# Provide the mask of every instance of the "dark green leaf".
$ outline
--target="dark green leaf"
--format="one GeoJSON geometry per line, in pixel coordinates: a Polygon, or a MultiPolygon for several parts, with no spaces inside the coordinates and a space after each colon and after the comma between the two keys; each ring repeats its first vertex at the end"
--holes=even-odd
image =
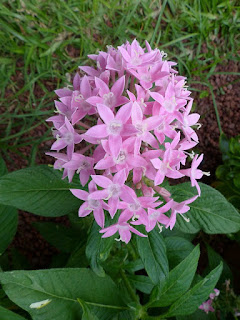
{"type": "Polygon", "coordinates": [[[102,320],[111,320],[114,314],[127,309],[122,300],[119,292],[113,281],[108,277],[99,277],[88,269],[79,269],[57,269],[30,271],[17,271],[0,273],[0,280],[6,293],[13,302],[31,314],[33,320],[44,320],[48,319],[71,320],[81,319],[82,310],[77,300],[78,298],[84,301],[88,308],[102,320]]]}
{"type": "Polygon", "coordinates": [[[0,156],[0,177],[6,174],[7,174],[7,168],[5,163],[2,157],[1,158],[1,153],[0,156]]]}
{"type": "Polygon", "coordinates": [[[36,222],[32,224],[40,233],[47,242],[48,242],[59,250],[65,253],[69,253],[73,251],[81,240],[81,236],[79,232],[71,228],[69,228],[63,225],[50,222],[36,222]]]}
{"type": "Polygon", "coordinates": [[[127,276],[130,281],[135,288],[140,291],[147,294],[150,294],[154,286],[153,282],[148,277],[141,275],[129,275],[127,276]]]}
{"type": "Polygon", "coordinates": [[[204,273],[205,274],[211,270],[219,265],[221,261],[223,264],[223,270],[220,279],[220,280],[223,284],[225,280],[228,279],[232,280],[233,278],[233,276],[231,270],[227,264],[220,255],[216,252],[208,245],[207,246],[208,261],[209,265],[207,269],[204,273]]]}
{"type": "Polygon", "coordinates": [[[193,313],[201,304],[203,302],[208,298],[209,294],[213,291],[222,271],[222,264],[221,264],[206,276],[203,280],[199,282],[192,288],[175,302],[170,308],[168,312],[163,316],[168,317],[182,315],[188,315],[193,313]]]}
{"type": "Polygon", "coordinates": [[[0,319],[3,320],[26,320],[26,319],[19,315],[11,311],[0,306],[0,319]]]}
{"type": "MultiPolygon", "coordinates": [[[[202,192],[200,197],[195,201],[189,205],[191,209],[184,215],[191,220],[187,222],[178,215],[177,220],[176,227],[182,231],[188,233],[196,233],[201,230],[209,234],[224,233],[222,234],[237,232],[240,228],[240,214],[224,197],[220,192],[209,186],[202,183],[199,183],[202,192]]],[[[190,183],[185,183],[171,187],[173,197],[176,201],[180,202],[189,198],[196,194],[195,188],[191,187],[190,183]]]]}
{"type": "Polygon", "coordinates": [[[210,312],[207,314],[202,310],[197,310],[191,315],[184,316],[180,316],[176,317],[176,320],[215,320],[217,319],[215,315],[215,313],[210,312]]]}
{"type": "Polygon", "coordinates": [[[83,310],[83,314],[81,320],[98,320],[98,319],[95,315],[91,313],[86,303],[82,300],[78,298],[77,300],[80,304],[83,310]]]}
{"type": "Polygon", "coordinates": [[[170,271],[169,276],[166,282],[158,297],[158,300],[151,305],[151,307],[163,307],[169,305],[181,296],[187,291],[191,284],[197,268],[199,256],[200,256],[200,250],[198,245],[193,250],[177,267],[170,271]]]}
{"type": "Polygon", "coordinates": [[[0,254],[4,252],[12,240],[15,235],[17,229],[18,221],[18,213],[16,209],[12,207],[3,205],[0,205],[0,233],[1,237],[0,246],[0,254]]]}
{"type": "Polygon", "coordinates": [[[223,132],[220,136],[220,149],[222,153],[223,159],[223,161],[229,158],[228,156],[229,150],[229,140],[223,132]]]}
{"type": "Polygon", "coordinates": [[[105,261],[107,258],[111,250],[113,243],[114,239],[113,237],[107,238],[102,238],[100,233],[99,232],[100,228],[96,223],[95,221],[94,221],[89,235],[86,250],[86,255],[89,261],[90,265],[92,269],[96,274],[100,276],[104,276],[105,273],[100,263],[101,261],[105,261]]]}
{"type": "Polygon", "coordinates": [[[68,259],[66,264],[65,267],[73,268],[78,267],[86,267],[89,265],[86,256],[85,252],[86,250],[86,245],[84,244],[79,244],[81,245],[77,246],[75,250],[73,251],[68,259]]]}
{"type": "Polygon", "coordinates": [[[160,284],[162,285],[168,275],[168,262],[166,253],[166,249],[163,237],[161,235],[158,230],[154,229],[148,235],[148,237],[137,237],[137,243],[138,251],[148,275],[154,284],[160,284]]]}
{"type": "MultiPolygon", "coordinates": [[[[6,206],[1,204],[0,205],[0,233],[1,237],[0,246],[0,254],[2,254],[6,249],[14,237],[17,230],[18,220],[18,213],[16,209],[12,207],[8,206],[10,204],[8,202],[6,206]]],[[[6,174],[7,174],[7,169],[4,161],[0,154],[0,177],[6,174]]]]}
{"type": "Polygon", "coordinates": [[[165,238],[165,243],[167,251],[167,255],[169,263],[169,265],[171,269],[175,267],[177,265],[190,254],[190,252],[194,249],[194,245],[189,241],[184,238],[178,237],[172,236],[174,237],[169,237],[165,238]]]}
{"type": "Polygon", "coordinates": [[[61,174],[59,171],[44,165],[41,166],[28,168],[7,174],[0,179],[0,204],[11,205],[19,209],[43,216],[54,217],[65,215],[73,211],[77,211],[81,203],[81,201],[72,195],[68,188],[81,188],[80,184],[70,184],[65,180],[61,180],[61,174]]]}

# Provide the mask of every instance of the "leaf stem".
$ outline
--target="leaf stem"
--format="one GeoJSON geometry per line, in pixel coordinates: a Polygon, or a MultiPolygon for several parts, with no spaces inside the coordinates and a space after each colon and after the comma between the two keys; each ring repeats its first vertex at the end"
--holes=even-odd
{"type": "Polygon", "coordinates": [[[127,289],[130,295],[135,302],[139,305],[139,298],[135,292],[134,291],[124,271],[121,268],[120,273],[120,274],[127,289]]]}

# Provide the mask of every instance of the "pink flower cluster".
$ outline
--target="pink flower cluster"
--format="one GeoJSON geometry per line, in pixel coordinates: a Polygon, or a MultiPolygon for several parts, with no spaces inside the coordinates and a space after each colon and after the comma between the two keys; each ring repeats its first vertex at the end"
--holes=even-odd
{"type": "Polygon", "coordinates": [[[118,232],[122,241],[129,243],[131,232],[145,237],[133,225],[143,225],[148,233],[157,225],[172,229],[175,224],[177,214],[183,215],[190,209],[188,205],[200,195],[200,189],[197,180],[204,174],[198,167],[204,157],[188,152],[198,144],[198,137],[194,129],[198,127],[199,114],[195,113],[190,114],[193,101],[186,86],[186,78],[179,76],[173,67],[176,63],[165,60],[165,53],[156,49],[152,50],[147,41],[144,50],[135,39],[131,44],[127,42],[117,48],[108,47],[108,51],[88,56],[96,62],[96,68],[81,65],[80,70],[86,74],[82,77],[77,73],[73,80],[73,87],[56,90],[59,100],[55,103],[58,114],[48,119],[54,124],[53,133],[56,139],[51,148],[54,152],[46,153],[56,158],[55,169],[63,169],[63,178],[67,177],[71,181],[75,173],[79,174],[81,185],[88,184],[88,192],[81,189],[71,189],[72,194],[84,201],[79,210],[79,217],[85,217],[92,212],[97,223],[102,229],[103,237],[108,237],[118,232]],[[168,191],[161,186],[165,178],[177,179],[186,176],[190,177],[192,186],[197,188],[198,195],[180,203],[175,202],[168,191]],[[105,228],[105,216],[108,212],[118,222],[105,228]],[[189,155],[193,160],[190,168],[182,169],[189,155]]]}
{"type": "Polygon", "coordinates": [[[212,305],[213,300],[219,296],[220,292],[219,290],[215,288],[213,294],[212,292],[209,296],[209,299],[201,304],[199,307],[199,309],[203,310],[207,315],[210,312],[215,312],[215,310],[212,305]]]}

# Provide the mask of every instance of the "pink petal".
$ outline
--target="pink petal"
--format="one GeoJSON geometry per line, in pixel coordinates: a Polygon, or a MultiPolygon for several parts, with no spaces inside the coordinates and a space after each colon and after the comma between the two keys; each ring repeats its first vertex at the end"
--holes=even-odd
{"type": "Polygon", "coordinates": [[[197,123],[200,117],[200,115],[196,113],[192,113],[194,114],[190,114],[187,119],[188,121],[189,126],[191,126],[197,123]]]}
{"type": "Polygon", "coordinates": [[[58,139],[60,140],[55,141],[51,147],[51,150],[60,150],[66,147],[67,145],[67,143],[62,139],[58,139]]]}
{"type": "Polygon", "coordinates": [[[89,195],[88,192],[84,191],[85,190],[75,189],[70,189],[71,193],[76,197],[80,199],[85,201],[87,200],[89,195]]]}
{"type": "Polygon", "coordinates": [[[85,186],[88,181],[90,176],[89,171],[85,170],[81,170],[80,173],[80,181],[82,186],[85,186]]]}
{"type": "Polygon", "coordinates": [[[108,178],[104,176],[100,175],[93,175],[91,176],[94,182],[99,186],[103,188],[107,188],[111,183],[112,185],[112,181],[108,178]]]}
{"type": "Polygon", "coordinates": [[[93,76],[98,76],[99,72],[93,68],[88,66],[79,66],[79,70],[80,69],[87,73],[88,75],[93,76]]]}
{"type": "Polygon", "coordinates": [[[97,191],[96,191],[90,194],[91,199],[98,200],[106,199],[108,196],[109,192],[106,190],[99,190],[97,191]]]}
{"type": "Polygon", "coordinates": [[[104,81],[99,78],[95,77],[95,81],[96,87],[97,89],[98,87],[100,96],[103,96],[104,94],[108,94],[110,91],[107,85],[104,81]]]}
{"type": "Polygon", "coordinates": [[[88,98],[91,94],[91,87],[88,80],[87,76],[84,76],[82,79],[80,87],[81,94],[83,95],[84,99],[88,98]]]}
{"type": "Polygon", "coordinates": [[[119,233],[122,241],[126,243],[126,244],[130,241],[131,237],[131,232],[128,230],[123,229],[119,228],[119,233]]]}
{"type": "Polygon", "coordinates": [[[147,163],[141,156],[134,155],[136,156],[130,155],[128,155],[128,157],[127,161],[130,166],[135,167],[146,167],[147,163]]]}
{"type": "Polygon", "coordinates": [[[123,169],[121,170],[115,174],[113,178],[113,182],[120,185],[124,185],[125,182],[127,178],[126,171],[127,170],[123,169]]]}
{"type": "Polygon", "coordinates": [[[114,84],[111,89],[111,93],[112,91],[116,97],[121,96],[122,93],[124,89],[125,83],[125,76],[123,76],[117,80],[114,84]]]}
{"type": "Polygon", "coordinates": [[[118,223],[121,223],[126,222],[132,218],[133,214],[134,213],[127,209],[125,210],[121,213],[121,214],[119,218],[118,223]]]}
{"type": "Polygon", "coordinates": [[[112,197],[108,200],[108,204],[110,208],[109,212],[111,217],[113,218],[117,210],[118,205],[119,201],[119,199],[117,198],[112,198],[112,197]]]}
{"type": "Polygon", "coordinates": [[[115,159],[118,155],[122,146],[122,139],[120,135],[116,136],[110,135],[109,138],[109,146],[111,153],[115,159]]]}
{"type": "Polygon", "coordinates": [[[163,181],[165,177],[165,173],[160,171],[159,169],[155,177],[154,184],[156,186],[162,184],[163,181]]]}
{"type": "Polygon", "coordinates": [[[76,73],[73,80],[73,84],[74,90],[78,90],[79,91],[80,90],[80,86],[81,80],[80,75],[77,73],[76,73]]]}
{"type": "Polygon", "coordinates": [[[61,97],[70,96],[72,95],[72,90],[71,90],[64,88],[63,89],[59,89],[55,90],[55,92],[61,99],[61,97]]]}
{"type": "Polygon", "coordinates": [[[132,102],[128,103],[119,108],[119,109],[116,115],[116,119],[120,120],[125,124],[127,122],[131,115],[132,107],[132,103],[130,103],[132,102]]]}
{"type": "Polygon", "coordinates": [[[142,109],[141,108],[137,102],[134,102],[132,108],[132,121],[134,125],[138,122],[141,121],[142,121],[143,117],[142,109]]]}
{"type": "MultiPolygon", "coordinates": [[[[116,233],[118,231],[117,226],[113,225],[115,226],[111,226],[111,229],[109,226],[109,228],[106,232],[102,237],[103,238],[109,237],[116,233]]],[[[102,230],[98,231],[101,233],[105,232],[103,228],[102,230]]],[[[105,229],[107,229],[106,227],[105,229]]]]}
{"type": "Polygon", "coordinates": [[[162,122],[162,118],[159,116],[153,116],[151,117],[150,117],[144,120],[144,123],[148,124],[147,125],[147,129],[150,131],[157,128],[161,123],[162,122]]]}
{"type": "Polygon", "coordinates": [[[100,116],[105,123],[106,124],[107,124],[112,120],[114,119],[114,115],[110,108],[102,104],[98,104],[97,107],[98,112],[100,116]]]}
{"type": "Polygon", "coordinates": [[[92,137],[99,138],[104,138],[108,136],[107,129],[107,128],[106,124],[99,124],[101,125],[96,125],[90,128],[86,133],[86,135],[88,135],[92,137]]]}
{"type": "Polygon", "coordinates": [[[147,237],[147,235],[145,235],[134,228],[130,226],[130,228],[131,232],[132,232],[142,237],[147,237]]]}
{"type": "Polygon", "coordinates": [[[119,46],[118,49],[121,53],[122,57],[128,62],[132,59],[131,58],[127,51],[121,46],[119,46]]]}
{"type": "Polygon", "coordinates": [[[150,159],[151,163],[153,164],[154,168],[159,169],[161,168],[162,162],[159,158],[154,158],[156,159],[150,159]]]}
{"type": "Polygon", "coordinates": [[[98,106],[96,105],[99,104],[103,103],[103,98],[97,96],[93,96],[89,98],[85,101],[88,103],[94,106],[98,106]]]}
{"type": "Polygon", "coordinates": [[[96,164],[94,168],[100,170],[104,170],[114,166],[115,164],[115,163],[112,157],[107,157],[101,160],[96,164]]]}
{"type": "Polygon", "coordinates": [[[156,92],[149,92],[150,95],[153,99],[161,104],[164,102],[164,99],[162,95],[156,92]]]}
{"type": "Polygon", "coordinates": [[[93,210],[93,214],[97,224],[102,228],[104,227],[105,217],[104,212],[102,208],[98,208],[98,209],[93,210]]]}
{"type": "Polygon", "coordinates": [[[91,213],[93,211],[90,209],[86,209],[88,208],[88,204],[89,203],[85,202],[80,206],[78,213],[79,218],[80,217],[84,217],[91,213]]]}

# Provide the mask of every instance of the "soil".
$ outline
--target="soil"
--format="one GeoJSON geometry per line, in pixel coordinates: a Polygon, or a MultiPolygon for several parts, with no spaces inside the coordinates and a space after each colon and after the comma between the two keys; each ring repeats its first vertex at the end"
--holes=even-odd
{"type": "MultiPolygon", "coordinates": [[[[221,154],[219,150],[219,131],[211,95],[208,89],[201,85],[194,85],[193,87],[201,91],[205,90],[207,96],[200,98],[199,93],[195,92],[191,95],[195,98],[195,111],[200,113],[201,117],[200,121],[202,125],[198,133],[199,138],[198,151],[204,154],[204,160],[201,167],[202,170],[211,172],[211,176],[203,178],[203,182],[210,184],[214,181],[215,177],[214,173],[217,167],[221,162],[221,154]]],[[[18,249],[28,260],[31,268],[36,269],[48,267],[53,254],[57,253],[56,249],[49,245],[32,226],[32,223],[36,221],[53,221],[66,224],[67,218],[65,217],[54,219],[40,217],[24,212],[19,211],[19,221],[18,230],[14,240],[11,245],[18,249]]],[[[211,77],[210,81],[213,87],[223,131],[229,137],[240,134],[240,103],[239,76],[222,74],[218,74],[211,77]]],[[[13,152],[9,151],[9,157],[6,161],[9,171],[17,170],[28,166],[28,162],[27,158],[31,151],[32,146],[30,145],[18,150],[26,155],[26,159],[13,152]]],[[[53,164],[53,158],[44,155],[49,150],[52,143],[51,140],[40,144],[36,160],[36,164],[53,164]]],[[[220,241],[221,246],[215,245],[217,251],[234,264],[235,250],[231,255],[228,250],[229,246],[229,241],[220,241]],[[224,253],[227,249],[228,253],[224,253]]],[[[216,72],[240,72],[240,64],[233,61],[226,61],[225,64],[217,67],[216,72]]],[[[38,138],[42,136],[47,130],[45,126],[42,125],[27,134],[30,136],[38,138]]],[[[52,81],[47,81],[45,84],[50,91],[54,90],[55,82],[53,78],[52,81]]],[[[20,86],[23,86],[21,74],[17,73],[14,79],[20,86]]],[[[40,87],[36,86],[35,91],[36,96],[40,97],[43,93],[40,87]]],[[[5,92],[10,101],[12,93],[10,89],[5,92]]],[[[28,98],[26,93],[21,99],[26,102],[28,98]]],[[[239,260],[234,267],[235,268],[239,266],[239,260]]],[[[5,110],[0,106],[0,113],[5,110]]],[[[10,105],[14,108],[14,102],[10,105]]]]}

